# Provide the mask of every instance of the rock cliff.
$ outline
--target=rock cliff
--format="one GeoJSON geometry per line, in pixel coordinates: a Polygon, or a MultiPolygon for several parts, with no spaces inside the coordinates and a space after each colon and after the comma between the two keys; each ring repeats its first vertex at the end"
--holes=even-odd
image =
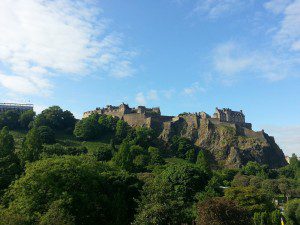
{"type": "Polygon", "coordinates": [[[195,113],[184,113],[177,116],[162,116],[159,107],[153,108],[147,108],[144,106],[139,106],[136,108],[130,108],[127,104],[123,103],[119,106],[113,106],[109,105],[104,108],[96,108],[95,110],[84,112],[83,119],[94,113],[103,114],[117,117],[127,122],[130,126],[137,127],[149,127],[155,130],[160,134],[160,138],[167,142],[175,135],[188,138],[197,146],[210,152],[213,159],[218,164],[230,168],[239,167],[246,164],[249,161],[255,161],[262,164],[268,164],[271,168],[275,168],[283,166],[287,164],[284,155],[282,151],[275,142],[274,138],[262,131],[256,132],[252,130],[252,123],[245,123],[245,116],[242,110],[238,111],[234,111],[228,108],[217,109],[212,117],[205,112],[195,113]]]}
{"type": "Polygon", "coordinates": [[[210,152],[213,159],[218,165],[230,168],[236,168],[246,164],[249,161],[255,161],[261,164],[268,164],[272,169],[287,165],[283,152],[275,142],[274,138],[270,136],[263,131],[256,132],[250,129],[237,125],[239,124],[225,123],[221,123],[211,119],[200,119],[192,115],[188,115],[186,116],[180,116],[176,118],[171,122],[165,123],[160,136],[163,140],[168,141],[175,135],[191,139],[197,146],[210,152]]]}

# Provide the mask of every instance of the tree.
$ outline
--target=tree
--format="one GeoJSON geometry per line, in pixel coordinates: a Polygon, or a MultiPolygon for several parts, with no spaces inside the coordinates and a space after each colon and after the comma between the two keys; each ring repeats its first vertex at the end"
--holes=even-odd
{"type": "Polygon", "coordinates": [[[69,202],[64,200],[65,199],[58,199],[60,200],[53,201],[49,207],[48,211],[44,214],[41,216],[40,220],[39,225],[54,225],[52,224],[59,225],[75,225],[75,219],[73,215],[72,217],[66,209],[69,205],[70,207],[70,200],[69,202]]]}
{"type": "Polygon", "coordinates": [[[268,180],[263,180],[261,184],[261,188],[267,192],[272,196],[274,196],[280,193],[280,191],[278,187],[278,180],[276,179],[266,179],[268,180]]]}
{"type": "Polygon", "coordinates": [[[233,181],[232,179],[231,185],[234,187],[245,186],[243,187],[249,186],[250,182],[250,176],[247,176],[240,173],[239,173],[235,175],[233,181]]]}
{"type": "Polygon", "coordinates": [[[277,180],[278,184],[278,187],[281,193],[285,196],[287,201],[288,201],[290,197],[297,196],[298,196],[299,192],[299,183],[295,180],[293,179],[281,178],[277,180]]]}
{"type": "Polygon", "coordinates": [[[260,189],[256,189],[255,187],[249,186],[247,187],[235,187],[229,188],[225,190],[225,197],[232,200],[236,201],[241,207],[243,207],[249,211],[252,215],[256,212],[270,212],[274,210],[274,206],[272,202],[272,198],[264,190],[260,189]]]}
{"type": "Polygon", "coordinates": [[[242,172],[244,175],[248,175],[259,176],[263,178],[267,178],[268,176],[268,169],[266,165],[260,165],[259,163],[251,161],[250,161],[242,168],[242,172]]]}
{"type": "Polygon", "coordinates": [[[122,120],[118,120],[116,126],[116,131],[115,135],[118,141],[120,142],[127,137],[128,133],[131,128],[126,122],[122,120]]]}
{"type": "Polygon", "coordinates": [[[69,130],[69,129],[73,130],[76,120],[71,112],[67,111],[63,111],[59,106],[52,106],[48,108],[47,109],[43,110],[41,114],[37,115],[33,123],[33,126],[37,127],[42,126],[48,126],[53,129],[56,130],[69,130]]]}
{"type": "Polygon", "coordinates": [[[134,139],[132,140],[132,144],[134,145],[138,145],[146,149],[151,146],[155,146],[157,145],[156,140],[157,142],[157,136],[156,132],[152,129],[143,127],[140,127],[136,128],[135,132],[134,136],[135,135],[134,139]]]}
{"type": "Polygon", "coordinates": [[[138,145],[132,145],[126,141],[121,144],[119,151],[114,155],[113,160],[117,166],[118,165],[121,168],[131,172],[139,172],[145,170],[145,167],[149,164],[150,158],[149,153],[145,149],[138,145]]]}
{"type": "Polygon", "coordinates": [[[186,138],[175,136],[172,139],[171,144],[171,148],[170,146],[173,155],[174,155],[181,158],[185,158],[192,161],[195,161],[196,153],[195,147],[194,146],[190,140],[186,138]]]}
{"type": "Polygon", "coordinates": [[[39,155],[41,154],[42,150],[42,139],[38,130],[38,128],[35,128],[35,127],[31,129],[27,134],[24,142],[22,148],[17,154],[20,159],[22,164],[24,165],[26,161],[32,162],[39,159],[39,155]]]}
{"type": "Polygon", "coordinates": [[[22,113],[21,114],[19,120],[20,125],[23,129],[27,129],[29,128],[29,124],[33,121],[36,114],[35,113],[33,110],[28,110],[22,113]]]}
{"type": "Polygon", "coordinates": [[[98,122],[98,117],[100,117],[96,114],[92,114],[87,118],[85,118],[81,120],[76,123],[74,131],[74,135],[78,138],[82,140],[91,140],[96,138],[100,136],[101,130],[101,128],[98,122]]]}
{"type": "Polygon", "coordinates": [[[272,224],[273,225],[280,225],[281,223],[281,218],[282,216],[280,211],[278,210],[274,210],[272,213],[271,211],[270,220],[272,224]]]}
{"type": "Polygon", "coordinates": [[[5,127],[1,130],[0,135],[0,194],[2,194],[1,192],[9,186],[9,185],[21,171],[19,161],[14,151],[15,151],[14,141],[13,137],[9,132],[7,127],[5,127]]]}
{"type": "Polygon", "coordinates": [[[95,224],[120,225],[121,224],[127,225],[131,222],[136,204],[134,199],[138,197],[140,184],[136,177],[112,167],[105,163],[98,162],[93,157],[83,156],[65,156],[43,159],[27,165],[25,175],[15,182],[9,189],[5,195],[4,200],[6,207],[0,211],[0,215],[3,214],[20,215],[24,216],[24,224],[58,224],[73,224],[80,224],[84,225],[95,224]]]}
{"type": "Polygon", "coordinates": [[[287,223],[289,225],[299,225],[300,223],[300,199],[295,199],[288,201],[284,206],[285,211],[284,213],[285,219],[286,217],[287,223]]]}
{"type": "Polygon", "coordinates": [[[150,157],[150,162],[148,162],[152,165],[161,165],[165,163],[165,162],[161,154],[161,151],[157,148],[150,146],[148,149],[148,150],[150,157]]]}
{"type": "Polygon", "coordinates": [[[96,157],[98,161],[108,161],[112,158],[113,154],[113,148],[112,150],[111,146],[102,146],[98,148],[97,149],[92,151],[91,154],[96,157]]]}
{"type": "Polygon", "coordinates": [[[227,199],[223,197],[214,197],[216,198],[211,198],[203,202],[198,203],[197,210],[197,215],[198,217],[196,225],[237,225],[244,224],[242,225],[252,224],[246,210],[241,207],[235,202],[227,199]]]}
{"type": "Polygon", "coordinates": [[[15,129],[20,127],[19,121],[20,113],[20,112],[14,110],[11,110],[4,112],[0,114],[0,128],[4,128],[2,127],[6,126],[10,129],[15,129]]]}
{"type": "Polygon", "coordinates": [[[63,129],[64,129],[70,132],[71,134],[73,131],[75,126],[76,120],[74,116],[70,111],[66,110],[64,112],[63,110],[62,116],[63,120],[62,121],[62,125],[63,129]]]}
{"type": "Polygon", "coordinates": [[[133,169],[132,161],[132,157],[130,151],[130,147],[131,145],[127,142],[123,142],[120,146],[119,150],[118,151],[114,156],[112,160],[113,160],[116,165],[123,169],[128,171],[132,171],[133,169]]]}
{"type": "Polygon", "coordinates": [[[55,143],[55,134],[53,130],[49,127],[45,126],[41,126],[37,128],[37,130],[39,134],[41,141],[44,144],[51,144],[55,143]]]}
{"type": "Polygon", "coordinates": [[[98,121],[99,124],[101,128],[101,130],[103,134],[106,133],[113,133],[115,132],[117,123],[119,119],[109,115],[110,116],[104,115],[100,115],[98,121]]]}
{"type": "Polygon", "coordinates": [[[184,223],[191,223],[194,218],[193,208],[192,206],[195,202],[195,197],[196,193],[202,191],[207,183],[208,175],[203,171],[193,164],[188,163],[184,164],[175,164],[167,166],[160,174],[157,174],[154,178],[147,180],[142,192],[141,200],[139,202],[138,213],[137,213],[133,224],[138,225],[153,225],[157,224],[166,225],[171,224],[178,225],[184,223]]]}
{"type": "Polygon", "coordinates": [[[208,158],[207,153],[202,150],[203,151],[199,151],[197,158],[196,164],[204,170],[208,172],[211,172],[210,163],[208,158]]]}

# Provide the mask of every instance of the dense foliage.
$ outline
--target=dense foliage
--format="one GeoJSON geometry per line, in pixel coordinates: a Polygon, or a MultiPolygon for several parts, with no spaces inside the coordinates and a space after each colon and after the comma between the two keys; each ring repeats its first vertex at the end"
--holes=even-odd
{"type": "Polygon", "coordinates": [[[23,225],[31,224],[46,225],[88,225],[92,224],[125,225],[160,225],[225,224],[280,225],[281,218],[289,225],[298,225],[300,220],[299,184],[300,180],[300,162],[295,154],[291,159],[289,165],[278,169],[271,169],[266,165],[262,165],[251,161],[241,168],[226,169],[216,165],[208,149],[203,149],[196,146],[187,138],[175,136],[167,143],[163,142],[154,130],[144,127],[131,127],[124,121],[115,117],[95,114],[77,121],[72,113],[57,106],[52,106],[37,115],[31,111],[22,112],[8,111],[0,114],[0,224],[23,225]]]}
{"type": "Polygon", "coordinates": [[[29,124],[34,120],[35,114],[36,113],[31,110],[30,110],[23,112],[15,111],[9,110],[11,111],[7,111],[0,113],[0,128],[2,128],[6,126],[11,129],[28,129],[29,124]]]}
{"type": "MultiPolygon", "coordinates": [[[[4,197],[4,204],[8,206],[2,213],[1,219],[4,222],[11,219],[11,215],[20,219],[23,224],[53,224],[57,217],[67,221],[63,223],[73,224],[109,224],[113,225],[126,224],[131,220],[135,206],[134,197],[138,196],[139,181],[133,176],[118,170],[104,163],[97,162],[94,158],[79,156],[67,156],[44,159],[31,164],[26,167],[25,175],[23,176],[10,187],[4,197]]],[[[59,220],[59,225],[63,222],[59,220]]]]}

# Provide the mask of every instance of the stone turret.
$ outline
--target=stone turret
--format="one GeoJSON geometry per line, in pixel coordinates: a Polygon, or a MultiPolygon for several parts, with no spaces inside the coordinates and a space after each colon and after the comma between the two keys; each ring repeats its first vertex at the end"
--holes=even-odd
{"type": "Polygon", "coordinates": [[[213,118],[216,118],[220,120],[220,122],[238,123],[245,123],[245,116],[242,111],[243,110],[238,111],[234,111],[228,108],[218,109],[217,107],[216,110],[213,116],[213,118]]]}

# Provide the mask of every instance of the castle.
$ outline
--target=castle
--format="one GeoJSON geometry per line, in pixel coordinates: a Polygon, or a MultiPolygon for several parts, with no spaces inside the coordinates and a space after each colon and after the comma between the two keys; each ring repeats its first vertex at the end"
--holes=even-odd
{"type": "Polygon", "coordinates": [[[200,120],[208,120],[214,124],[227,123],[225,124],[237,125],[251,130],[252,128],[251,123],[245,123],[245,116],[242,111],[234,111],[228,108],[220,109],[218,107],[212,117],[208,114],[204,112],[194,113],[187,113],[181,114],[177,116],[167,116],[161,115],[160,107],[151,108],[147,108],[144,106],[139,106],[136,108],[131,108],[126,104],[123,103],[119,106],[113,106],[109,105],[104,108],[97,108],[94,110],[85,112],[83,115],[83,119],[87,117],[94,113],[102,115],[110,115],[121,119],[125,121],[130,125],[134,127],[140,126],[143,127],[150,127],[156,129],[160,131],[167,129],[168,130],[178,122],[176,121],[184,120],[188,125],[192,125],[195,129],[199,128],[200,124],[200,120]]]}
{"type": "Polygon", "coordinates": [[[3,112],[8,111],[12,111],[10,110],[14,111],[23,112],[29,110],[33,110],[33,105],[31,104],[25,104],[9,103],[0,103],[0,113],[3,112]]]}

